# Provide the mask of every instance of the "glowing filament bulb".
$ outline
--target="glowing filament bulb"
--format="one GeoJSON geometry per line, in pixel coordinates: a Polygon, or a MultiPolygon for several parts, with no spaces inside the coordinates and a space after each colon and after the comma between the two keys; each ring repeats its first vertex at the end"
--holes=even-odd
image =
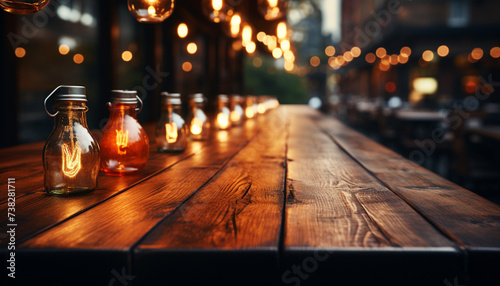
{"type": "Polygon", "coordinates": [[[202,129],[202,123],[200,119],[196,117],[194,117],[191,123],[191,125],[190,130],[193,135],[199,135],[201,133],[202,129]]]}
{"type": "Polygon", "coordinates": [[[223,113],[219,113],[217,116],[217,123],[219,127],[219,128],[224,129],[228,128],[229,124],[229,119],[227,115],[223,113]]]}
{"type": "Polygon", "coordinates": [[[62,171],[64,175],[71,178],[76,176],[81,168],[81,153],[82,151],[77,142],[76,145],[73,150],[70,151],[70,147],[66,144],[62,144],[62,171]]]}
{"type": "Polygon", "coordinates": [[[278,0],[268,0],[268,3],[271,8],[273,8],[277,6],[278,4],[278,0]]]}
{"type": "Polygon", "coordinates": [[[166,132],[166,139],[168,143],[174,143],[177,141],[178,133],[178,129],[176,124],[174,123],[167,123],[165,124],[166,132]]]}
{"type": "Polygon", "coordinates": [[[152,5],[148,7],[148,14],[152,16],[154,16],[156,14],[156,10],[154,6],[152,6],[152,5]]]}
{"type": "Polygon", "coordinates": [[[238,113],[240,112],[235,111],[231,111],[231,113],[230,117],[232,122],[239,122],[239,121],[241,118],[240,114],[238,113]]]}
{"type": "Polygon", "coordinates": [[[126,150],[122,150],[127,147],[128,143],[128,129],[125,133],[123,130],[116,130],[116,142],[118,149],[118,154],[122,155],[126,154],[126,150]]]}
{"type": "Polygon", "coordinates": [[[222,4],[223,6],[222,0],[212,0],[212,6],[215,11],[220,11],[222,8],[222,4]]]}
{"type": "Polygon", "coordinates": [[[245,112],[246,117],[249,118],[253,118],[255,114],[252,106],[248,106],[250,107],[246,107],[245,112]]]}
{"type": "Polygon", "coordinates": [[[258,113],[260,114],[264,114],[266,110],[264,105],[263,103],[259,103],[258,106],[258,113]]]}
{"type": "Polygon", "coordinates": [[[249,25],[245,25],[242,31],[242,42],[243,46],[246,46],[247,43],[251,42],[252,38],[252,29],[249,25]]]}

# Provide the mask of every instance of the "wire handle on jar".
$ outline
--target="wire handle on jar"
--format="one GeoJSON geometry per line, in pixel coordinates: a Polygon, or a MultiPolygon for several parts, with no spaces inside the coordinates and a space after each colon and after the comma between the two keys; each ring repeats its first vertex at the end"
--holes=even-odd
{"type": "Polygon", "coordinates": [[[139,96],[137,94],[136,97],[137,98],[139,103],[140,103],[140,108],[136,108],[137,113],[140,113],[142,110],[143,106],[143,102],[139,96]]]}
{"type": "Polygon", "coordinates": [[[48,111],[47,106],[46,104],[48,99],[60,88],[63,86],[61,85],[57,87],[45,98],[44,103],[44,108],[47,115],[51,117],[55,117],[59,112],[60,111],[54,112],[56,113],[52,114],[48,111]]]}

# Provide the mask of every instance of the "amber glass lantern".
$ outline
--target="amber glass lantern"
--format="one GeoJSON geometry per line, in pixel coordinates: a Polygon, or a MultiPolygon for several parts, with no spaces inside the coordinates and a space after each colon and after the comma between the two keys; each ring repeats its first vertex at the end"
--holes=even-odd
{"type": "Polygon", "coordinates": [[[51,0],[9,0],[5,1],[0,1],[0,7],[6,11],[10,13],[17,14],[32,14],[37,12],[46,7],[51,0]]]}
{"type": "Polygon", "coordinates": [[[229,107],[229,99],[227,95],[221,94],[219,94],[217,102],[218,106],[215,124],[216,129],[221,130],[226,130],[230,128],[231,126],[231,122],[230,118],[231,114],[229,107]]]}
{"type": "Polygon", "coordinates": [[[101,171],[108,175],[123,175],[136,172],[145,166],[149,153],[149,141],[146,133],[136,118],[142,107],[142,102],[137,95],[137,91],[123,90],[115,90],[111,92],[111,102],[107,102],[110,112],[110,116],[109,120],[103,129],[103,136],[100,143],[101,151],[101,171]],[[137,107],[140,102],[141,108],[137,107]]]}
{"type": "Polygon", "coordinates": [[[131,13],[139,22],[154,23],[162,22],[171,15],[174,9],[174,0],[128,0],[128,8],[131,13]]]}
{"type": "Polygon", "coordinates": [[[85,113],[87,112],[85,87],[81,86],[59,86],[45,99],[44,104],[45,110],[48,115],[54,118],[54,127],[43,149],[44,183],[44,188],[49,194],[58,195],[64,195],[88,192],[97,188],[97,178],[99,170],[99,147],[97,142],[88,130],[85,113]],[[53,95],[55,115],[51,113],[47,110],[47,100],[53,95]]]}
{"type": "Polygon", "coordinates": [[[162,92],[161,95],[161,116],[157,124],[155,134],[158,151],[163,152],[180,152],[185,150],[187,140],[187,125],[181,115],[181,98],[179,93],[172,93],[162,92]]]}
{"type": "Polygon", "coordinates": [[[245,114],[242,106],[243,102],[243,98],[239,95],[232,95],[230,99],[230,108],[231,112],[230,117],[231,123],[233,126],[237,126],[241,125],[244,119],[245,114]]]}
{"type": "Polygon", "coordinates": [[[189,115],[188,119],[189,129],[189,135],[192,140],[207,140],[209,136],[210,130],[210,122],[205,112],[206,99],[202,93],[191,94],[189,100],[189,115]]]}

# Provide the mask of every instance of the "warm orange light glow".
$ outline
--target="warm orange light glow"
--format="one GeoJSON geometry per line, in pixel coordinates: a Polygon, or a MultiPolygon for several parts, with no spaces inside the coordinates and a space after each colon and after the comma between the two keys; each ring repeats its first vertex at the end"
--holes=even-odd
{"type": "Polygon", "coordinates": [[[449,53],[449,48],[445,45],[441,45],[437,50],[437,54],[441,57],[446,57],[449,53]]]}
{"type": "Polygon", "coordinates": [[[187,52],[190,54],[195,54],[197,51],[197,47],[196,43],[192,42],[187,45],[187,52]]]}
{"type": "Polygon", "coordinates": [[[484,54],[482,49],[480,48],[474,48],[471,53],[471,55],[472,59],[476,60],[476,61],[481,59],[483,57],[483,53],[484,54]]]}
{"type": "Polygon", "coordinates": [[[284,64],[284,69],[289,72],[293,70],[294,66],[294,64],[295,63],[291,62],[286,61],[284,64]]]}
{"type": "Polygon", "coordinates": [[[277,7],[278,3],[278,0],[267,0],[270,7],[273,8],[277,7]]]}
{"type": "Polygon", "coordinates": [[[248,106],[247,108],[246,106],[245,113],[246,117],[249,118],[253,118],[255,115],[254,111],[252,106],[248,106]]]}
{"type": "Polygon", "coordinates": [[[21,47],[18,47],[15,49],[15,53],[16,57],[21,58],[22,58],[26,55],[26,51],[25,49],[21,47]]]}
{"type": "Polygon", "coordinates": [[[389,93],[391,93],[395,92],[396,88],[396,84],[393,82],[387,82],[385,86],[385,90],[389,93]]]}
{"type": "Polygon", "coordinates": [[[77,141],[74,149],[70,150],[70,148],[67,143],[62,143],[62,171],[64,175],[71,178],[77,175],[81,168],[81,155],[82,151],[77,141]]]}
{"type": "Polygon", "coordinates": [[[133,56],[133,54],[129,51],[124,51],[122,54],[122,60],[126,62],[128,62],[132,60],[133,56]]]}
{"type": "Polygon", "coordinates": [[[148,13],[150,16],[154,16],[156,15],[156,11],[155,7],[151,5],[151,6],[148,7],[148,13]]]}
{"type": "Polygon", "coordinates": [[[251,41],[252,42],[247,43],[246,47],[245,47],[248,54],[250,54],[254,53],[256,49],[256,45],[255,42],[251,41]]]}
{"type": "Polygon", "coordinates": [[[179,37],[181,38],[185,38],[188,34],[188,28],[186,24],[184,23],[182,23],[178,25],[177,32],[179,37]]]}
{"type": "Polygon", "coordinates": [[[320,62],[320,61],[319,57],[315,56],[314,56],[310,58],[310,64],[314,67],[315,67],[319,66],[320,62]]]}
{"type": "Polygon", "coordinates": [[[242,45],[245,46],[246,46],[247,43],[251,42],[252,38],[252,29],[249,25],[245,25],[242,31],[242,45]]]}
{"type": "Polygon", "coordinates": [[[263,103],[259,103],[257,109],[259,114],[264,114],[266,111],[265,105],[263,103]]]}
{"type": "Polygon", "coordinates": [[[222,8],[223,3],[222,0],[212,0],[212,6],[215,11],[220,11],[222,8]]]}
{"type": "Polygon", "coordinates": [[[259,57],[255,57],[252,61],[254,67],[258,67],[262,66],[262,59],[259,57]]]}
{"type": "Polygon", "coordinates": [[[178,129],[176,124],[172,122],[173,123],[167,123],[165,124],[166,136],[166,141],[169,143],[174,143],[177,141],[178,135],[178,129]]]}
{"type": "Polygon", "coordinates": [[[280,22],[277,26],[277,34],[278,39],[282,40],[283,39],[287,36],[287,27],[285,22],[280,22]]]}
{"type": "Polygon", "coordinates": [[[116,143],[118,150],[118,154],[122,155],[126,154],[126,150],[124,150],[128,145],[128,135],[129,131],[128,130],[125,132],[122,130],[115,130],[116,132],[116,143]]]}
{"type": "Polygon", "coordinates": [[[237,14],[236,14],[231,17],[230,26],[230,32],[232,37],[237,37],[240,31],[241,17],[237,14]]]}
{"type": "Polygon", "coordinates": [[[193,135],[197,135],[201,134],[202,128],[202,122],[199,118],[195,117],[194,117],[191,122],[190,131],[193,135]]]}
{"type": "Polygon", "coordinates": [[[375,62],[376,58],[375,54],[371,53],[367,53],[369,54],[366,54],[365,59],[367,63],[371,63],[370,64],[375,62]]]}
{"type": "Polygon", "coordinates": [[[63,55],[67,55],[70,51],[70,50],[69,46],[65,44],[61,44],[58,49],[60,54],[63,55]]]}
{"type": "Polygon", "coordinates": [[[398,58],[399,63],[404,64],[408,62],[409,58],[403,55],[399,55],[398,58]]]}
{"type": "Polygon", "coordinates": [[[346,51],[348,52],[345,52],[343,56],[346,62],[351,62],[354,58],[351,52],[350,51],[346,51]]]}
{"type": "Polygon", "coordinates": [[[358,47],[356,46],[352,48],[351,51],[352,56],[356,58],[360,56],[361,54],[361,49],[358,47]]]}
{"type": "Polygon", "coordinates": [[[389,59],[389,63],[392,65],[397,65],[399,63],[398,56],[399,55],[394,54],[390,56],[389,59]]]}
{"type": "Polygon", "coordinates": [[[434,53],[432,51],[428,50],[427,50],[425,51],[424,51],[422,55],[422,59],[427,62],[429,62],[433,60],[434,58],[434,53]]]}
{"type": "Polygon", "coordinates": [[[188,72],[190,72],[192,69],[192,64],[189,62],[184,62],[182,65],[182,67],[183,71],[188,72]]]}
{"type": "Polygon", "coordinates": [[[381,47],[379,47],[376,51],[376,56],[380,58],[383,58],[387,53],[385,48],[381,47]]]}
{"type": "Polygon", "coordinates": [[[229,125],[229,119],[227,115],[223,113],[218,113],[217,118],[217,124],[220,129],[227,129],[229,125]]]}
{"type": "Polygon", "coordinates": [[[283,40],[280,44],[280,46],[283,51],[287,51],[290,50],[290,41],[288,40],[283,40]]]}
{"type": "Polygon", "coordinates": [[[346,62],[343,56],[340,55],[336,57],[336,60],[337,64],[341,66],[345,64],[346,62]]]}
{"type": "Polygon", "coordinates": [[[294,62],[295,58],[295,57],[292,51],[288,50],[284,52],[284,59],[289,62],[294,62]]]}
{"type": "Polygon", "coordinates": [[[240,113],[234,110],[232,112],[231,110],[230,118],[232,122],[236,122],[235,123],[240,121],[241,117],[240,113]]]}
{"type": "Polygon", "coordinates": [[[84,56],[81,54],[76,54],[73,56],[73,60],[76,64],[80,64],[83,63],[84,60],[84,56]]]}
{"type": "Polygon", "coordinates": [[[266,36],[266,33],[262,31],[260,31],[257,35],[256,37],[259,42],[263,42],[266,36]]]}
{"type": "Polygon", "coordinates": [[[499,58],[500,56],[500,47],[493,47],[490,51],[490,56],[493,58],[499,58]]]}
{"type": "Polygon", "coordinates": [[[390,67],[390,65],[388,61],[384,60],[382,60],[379,65],[379,69],[382,71],[388,71],[390,67]]]}
{"type": "Polygon", "coordinates": [[[276,59],[280,58],[283,54],[282,50],[279,48],[274,48],[272,54],[275,59],[276,59]]]}
{"type": "Polygon", "coordinates": [[[409,57],[411,54],[411,49],[409,47],[405,46],[406,47],[401,48],[400,53],[402,56],[409,57]]]}
{"type": "Polygon", "coordinates": [[[336,51],[334,47],[332,46],[327,46],[325,49],[325,54],[330,57],[334,55],[336,51]]]}

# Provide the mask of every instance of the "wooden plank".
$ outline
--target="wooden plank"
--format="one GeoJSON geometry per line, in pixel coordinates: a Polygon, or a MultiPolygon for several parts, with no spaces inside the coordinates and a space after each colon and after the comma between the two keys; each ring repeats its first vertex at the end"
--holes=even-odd
{"type": "Polygon", "coordinates": [[[243,149],[212,179],[193,196],[162,222],[137,246],[134,256],[134,267],[137,271],[137,283],[142,285],[177,284],[215,284],[276,285],[279,281],[276,274],[278,269],[278,254],[285,186],[286,146],[286,134],[284,118],[275,114],[266,122],[268,127],[243,149]],[[163,282],[167,276],[169,282],[163,282]]]}
{"type": "MultiPolygon", "coordinates": [[[[82,283],[100,284],[107,283],[107,279],[112,279],[111,270],[129,269],[129,249],[135,243],[160,220],[170,213],[205,183],[244,145],[258,132],[258,126],[249,124],[242,128],[235,128],[226,133],[228,137],[218,136],[199,151],[157,174],[91,208],[87,206],[73,210],[65,204],[51,210],[57,215],[67,217],[63,212],[69,210],[75,216],[56,225],[19,245],[19,276],[25,278],[27,283],[34,277],[33,272],[41,274],[51,270],[50,263],[57,263],[62,277],[82,277],[82,283]],[[100,279],[95,280],[85,274],[88,270],[87,265],[80,264],[78,258],[83,253],[88,256],[90,252],[98,255],[104,252],[106,253],[99,263],[108,266],[99,268],[92,268],[92,272],[100,279]],[[47,264],[41,266],[30,263],[46,256],[47,264]],[[84,213],[77,213],[83,209],[84,213]]],[[[36,212],[32,211],[27,217],[34,217],[36,212]]],[[[83,202],[76,197],[75,204],[83,202]]],[[[164,154],[157,154],[156,156],[170,157],[164,154]]],[[[51,282],[51,277],[47,277],[46,283],[51,282]]],[[[40,210],[40,203],[35,209],[40,210]]],[[[39,216],[36,221],[41,221],[39,216]]]]}
{"type": "Polygon", "coordinates": [[[329,283],[355,285],[371,284],[440,285],[445,278],[459,275],[461,268],[460,252],[455,244],[445,237],[402,200],[354,161],[325,135],[310,118],[313,113],[301,107],[290,110],[290,134],[288,144],[288,180],[283,265],[281,278],[284,284],[324,284],[329,283]]]}
{"type": "Polygon", "coordinates": [[[403,199],[442,232],[466,249],[468,254],[468,271],[471,278],[471,283],[477,285],[486,285],[500,281],[500,274],[496,271],[484,271],[488,269],[500,269],[500,206],[493,203],[425,169],[345,126],[336,120],[322,117],[315,115],[314,118],[325,132],[329,134],[339,145],[365,168],[373,174],[395,193],[403,199]],[[477,257],[484,257],[484,259],[471,259],[477,257]]]}

